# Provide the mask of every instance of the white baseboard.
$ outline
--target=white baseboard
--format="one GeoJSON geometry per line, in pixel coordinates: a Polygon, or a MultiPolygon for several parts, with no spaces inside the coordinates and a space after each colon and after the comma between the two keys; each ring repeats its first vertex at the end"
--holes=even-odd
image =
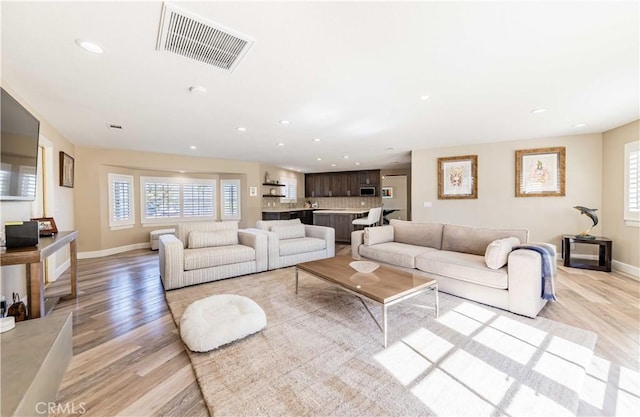
{"type": "Polygon", "coordinates": [[[133,250],[140,249],[150,248],[150,242],[143,242],[145,243],[140,243],[117,247],[103,250],[99,251],[81,252],[77,254],[77,259],[85,259],[102,257],[116,254],[133,250]]]}
{"type": "Polygon", "coordinates": [[[54,281],[58,279],[71,265],[70,259],[67,259],[67,260],[57,267],[56,268],[54,272],[54,281]]]}
{"type": "Polygon", "coordinates": [[[621,261],[612,260],[612,269],[616,271],[624,273],[630,276],[634,279],[640,281],[640,268],[620,262],[621,261]]]}

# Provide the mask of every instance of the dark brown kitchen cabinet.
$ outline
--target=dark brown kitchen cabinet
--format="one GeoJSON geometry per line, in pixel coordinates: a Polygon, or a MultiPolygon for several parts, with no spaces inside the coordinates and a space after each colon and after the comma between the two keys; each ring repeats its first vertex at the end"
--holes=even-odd
{"type": "Polygon", "coordinates": [[[313,209],[306,210],[279,211],[274,212],[270,211],[262,211],[262,220],[283,220],[300,219],[301,223],[306,224],[313,225],[313,209]]]}
{"type": "Polygon", "coordinates": [[[351,171],[305,174],[305,197],[351,197],[360,196],[360,186],[374,186],[379,189],[380,183],[380,170],[370,170],[366,171],[351,171]]]}
{"type": "Polygon", "coordinates": [[[340,213],[322,214],[314,213],[313,218],[314,225],[330,227],[334,228],[335,232],[335,241],[338,242],[350,243],[351,233],[354,229],[352,223],[356,216],[355,214],[345,213],[340,213]]]}

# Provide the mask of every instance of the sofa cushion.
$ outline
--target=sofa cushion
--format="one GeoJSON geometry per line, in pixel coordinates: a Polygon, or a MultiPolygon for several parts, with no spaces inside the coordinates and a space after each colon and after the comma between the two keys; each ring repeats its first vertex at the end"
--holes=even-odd
{"type": "Polygon", "coordinates": [[[176,237],[182,242],[185,248],[188,248],[188,236],[193,231],[197,231],[210,232],[222,230],[238,230],[238,223],[235,221],[225,221],[221,222],[213,221],[195,221],[191,222],[178,223],[175,227],[176,232],[175,233],[176,237]]]}
{"type": "Polygon", "coordinates": [[[303,238],[305,237],[305,228],[304,224],[299,223],[297,224],[277,224],[270,227],[270,231],[274,232],[280,240],[303,238]]]}
{"type": "Polygon", "coordinates": [[[483,256],[459,252],[443,251],[433,251],[418,255],[415,260],[416,268],[422,271],[452,278],[485,286],[501,289],[508,289],[508,276],[506,267],[495,270],[487,267],[483,256]]]}
{"type": "Polygon", "coordinates": [[[221,246],[236,245],[239,243],[237,230],[219,230],[217,231],[212,231],[208,232],[202,231],[193,231],[189,233],[188,240],[188,248],[200,248],[221,246]]]}
{"type": "Polygon", "coordinates": [[[363,240],[365,245],[369,246],[381,243],[392,242],[394,241],[394,230],[392,226],[381,226],[379,227],[369,227],[365,228],[364,232],[364,236],[363,240]]]}
{"type": "Polygon", "coordinates": [[[367,258],[393,265],[409,268],[415,268],[415,257],[426,252],[435,251],[435,249],[395,242],[388,242],[370,246],[361,245],[359,248],[360,255],[367,258]]]}
{"type": "Polygon", "coordinates": [[[231,245],[229,246],[207,247],[208,248],[188,249],[184,250],[184,267],[185,271],[239,263],[253,261],[256,259],[255,249],[251,247],[242,245],[231,245]]]}
{"type": "Polygon", "coordinates": [[[485,262],[487,266],[492,269],[497,269],[501,268],[507,264],[508,257],[514,246],[520,245],[519,239],[514,237],[508,237],[510,238],[499,239],[495,240],[488,245],[485,252],[485,262]]]}
{"type": "Polygon", "coordinates": [[[279,255],[284,256],[293,255],[323,250],[326,249],[326,241],[322,239],[306,237],[304,238],[299,238],[280,240],[279,245],[279,255]]]}
{"type": "Polygon", "coordinates": [[[421,223],[392,219],[390,223],[394,230],[394,241],[407,244],[433,248],[437,249],[441,249],[443,225],[439,223],[421,223]]]}
{"type": "Polygon", "coordinates": [[[267,231],[271,230],[271,227],[275,225],[283,225],[302,224],[300,219],[291,219],[289,220],[260,220],[256,222],[256,228],[267,231]]]}
{"type": "Polygon", "coordinates": [[[442,250],[466,253],[478,255],[484,255],[487,247],[493,240],[511,237],[516,237],[523,243],[528,242],[528,231],[523,229],[487,229],[445,224],[443,229],[442,244],[442,250]]]}

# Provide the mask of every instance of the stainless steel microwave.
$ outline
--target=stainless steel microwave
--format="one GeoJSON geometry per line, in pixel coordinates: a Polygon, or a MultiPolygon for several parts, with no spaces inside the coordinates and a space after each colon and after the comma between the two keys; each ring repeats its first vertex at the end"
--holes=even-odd
{"type": "Polygon", "coordinates": [[[376,187],[374,186],[367,186],[365,187],[360,187],[360,196],[375,196],[376,194],[376,187]]]}

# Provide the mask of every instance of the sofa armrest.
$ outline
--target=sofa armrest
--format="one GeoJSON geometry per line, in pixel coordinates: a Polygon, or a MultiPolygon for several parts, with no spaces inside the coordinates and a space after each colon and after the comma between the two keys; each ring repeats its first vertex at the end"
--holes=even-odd
{"type": "Polygon", "coordinates": [[[357,231],[353,231],[351,235],[351,252],[352,258],[357,260],[361,259],[359,252],[359,247],[363,244],[364,240],[364,230],[359,230],[357,231]]]}
{"type": "MultiPolygon", "coordinates": [[[[509,310],[515,313],[534,318],[546,303],[546,300],[542,299],[542,267],[541,254],[532,250],[522,249],[518,249],[513,251],[509,254],[507,267],[509,280],[508,286],[509,302],[509,310]]],[[[549,244],[542,244],[552,252],[552,266],[555,276],[556,264],[556,246],[549,244]]]]}
{"type": "Polygon", "coordinates": [[[266,271],[268,267],[268,240],[266,232],[258,230],[250,230],[247,229],[243,230],[239,230],[238,233],[239,243],[242,245],[254,248],[256,255],[256,272],[266,271]]]}
{"type": "Polygon", "coordinates": [[[309,225],[305,225],[305,237],[311,237],[325,240],[326,242],[327,258],[335,256],[335,229],[329,227],[323,226],[309,225]]]}
{"type": "Polygon", "coordinates": [[[165,290],[181,287],[180,282],[184,269],[184,247],[182,242],[174,235],[167,234],[159,236],[159,266],[161,278],[165,290]]]}

